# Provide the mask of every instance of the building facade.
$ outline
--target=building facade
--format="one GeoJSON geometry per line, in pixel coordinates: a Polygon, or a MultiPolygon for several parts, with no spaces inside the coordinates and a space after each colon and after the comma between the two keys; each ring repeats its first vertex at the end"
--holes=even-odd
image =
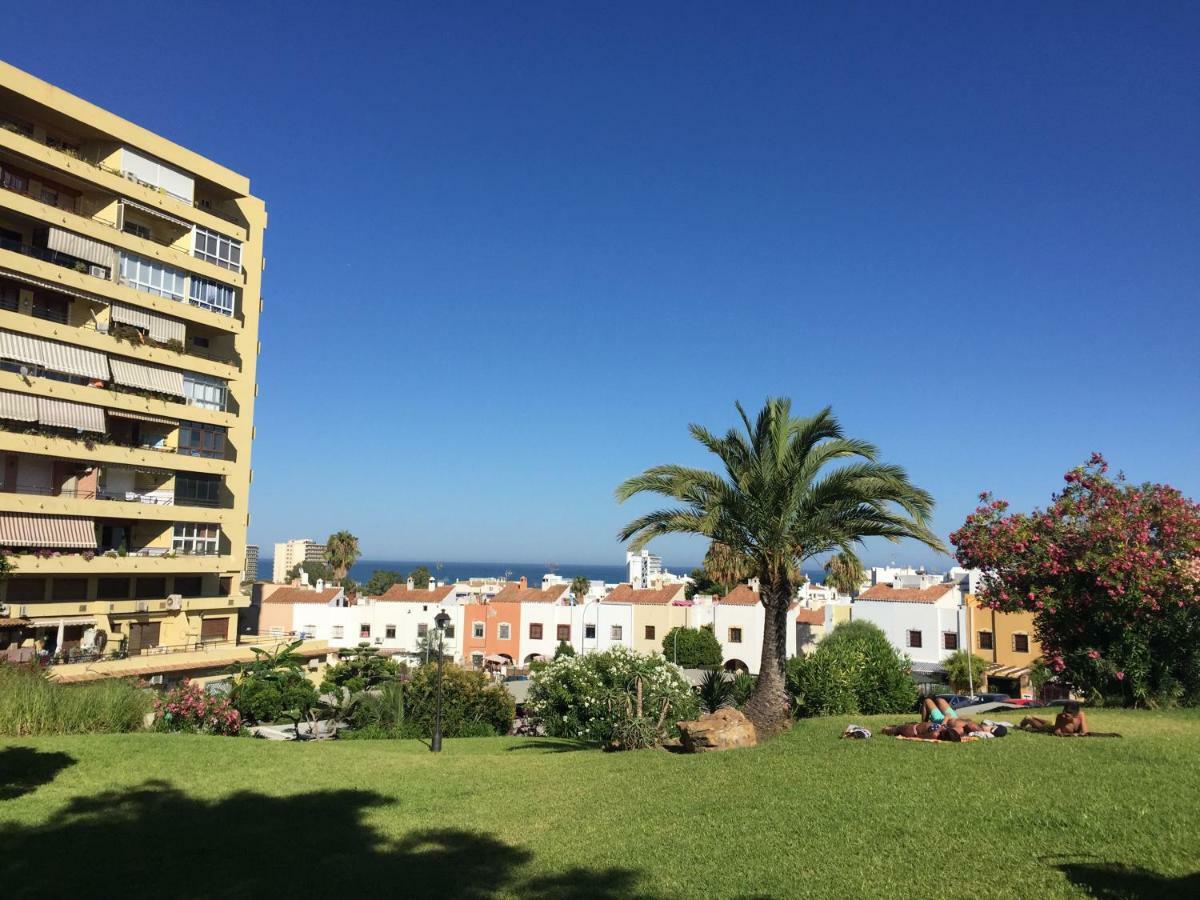
{"type": "Polygon", "coordinates": [[[850,619],[869,621],[882,629],[894,647],[912,660],[914,674],[920,676],[932,675],[942,671],[940,662],[966,644],[961,595],[956,582],[938,582],[928,586],[894,586],[890,584],[877,584],[860,594],[850,607],[850,619]]]}
{"type": "Polygon", "coordinates": [[[304,562],[324,562],[325,547],[308,538],[275,543],[274,550],[272,580],[277,583],[283,583],[287,581],[288,573],[297,565],[304,562]]]}
{"type": "Polygon", "coordinates": [[[30,647],[52,657],[104,647],[140,654],[150,649],[233,640],[237,610],[248,603],[238,589],[244,567],[266,211],[245,177],[7,64],[0,63],[0,488],[0,544],[14,569],[0,589],[0,647],[30,647]]]}
{"type": "Polygon", "coordinates": [[[973,594],[966,597],[965,608],[967,622],[965,629],[971,651],[989,661],[984,689],[1017,697],[1033,697],[1030,675],[1032,664],[1041,657],[1042,648],[1037,640],[1033,613],[1024,612],[1006,613],[992,610],[981,604],[973,594]]]}
{"type": "Polygon", "coordinates": [[[259,550],[259,546],[250,544],[246,546],[245,560],[242,579],[243,582],[253,582],[258,580],[258,572],[259,550]]]}

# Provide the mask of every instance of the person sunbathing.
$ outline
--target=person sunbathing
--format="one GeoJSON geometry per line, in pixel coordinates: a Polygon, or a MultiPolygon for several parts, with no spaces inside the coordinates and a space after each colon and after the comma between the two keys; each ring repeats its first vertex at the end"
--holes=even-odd
{"type": "Polygon", "coordinates": [[[958,714],[944,698],[929,698],[923,699],[922,708],[922,721],[941,724],[957,718],[958,714]]]}
{"type": "Polygon", "coordinates": [[[1018,727],[1029,731],[1049,733],[1061,736],[1086,736],[1089,732],[1085,713],[1077,701],[1068,701],[1052,723],[1035,716],[1030,716],[1023,719],[1018,727]]]}
{"type": "Polygon", "coordinates": [[[884,727],[883,733],[888,735],[929,740],[936,740],[959,741],[962,737],[961,731],[943,724],[929,721],[915,722],[884,727]]]}

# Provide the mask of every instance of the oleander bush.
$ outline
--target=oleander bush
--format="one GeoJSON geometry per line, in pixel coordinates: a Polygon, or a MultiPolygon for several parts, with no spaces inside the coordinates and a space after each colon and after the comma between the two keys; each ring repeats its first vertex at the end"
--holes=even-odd
{"type": "Polygon", "coordinates": [[[880,628],[865,622],[849,622],[838,625],[807,657],[795,657],[788,661],[787,686],[798,716],[899,713],[911,711],[917,702],[918,691],[912,679],[910,661],[894,649],[880,628]]]}
{"type": "Polygon", "coordinates": [[[235,736],[243,733],[241,714],[228,697],[210,694],[198,685],[185,680],[179,685],[153,701],[154,717],[152,729],[162,732],[183,732],[235,736]]]}
{"type": "Polygon", "coordinates": [[[146,715],[151,711],[152,697],[149,691],[130,680],[113,678],[80,685],[65,685],[52,681],[38,667],[16,666],[0,663],[0,735],[20,736],[131,732],[143,729],[146,715]]]}

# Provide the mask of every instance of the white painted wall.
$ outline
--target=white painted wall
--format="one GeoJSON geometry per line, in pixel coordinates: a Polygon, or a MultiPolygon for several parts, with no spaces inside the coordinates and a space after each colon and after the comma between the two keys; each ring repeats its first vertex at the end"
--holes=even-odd
{"type": "MultiPolygon", "coordinates": [[[[888,601],[854,601],[851,610],[852,620],[870,622],[880,627],[896,649],[910,657],[914,662],[939,663],[955,651],[943,649],[943,632],[959,632],[958,591],[948,593],[949,599],[934,604],[888,601]],[[909,647],[907,633],[910,629],[922,631],[922,648],[909,647]]],[[[960,639],[960,646],[965,646],[965,641],[960,639]]]]}

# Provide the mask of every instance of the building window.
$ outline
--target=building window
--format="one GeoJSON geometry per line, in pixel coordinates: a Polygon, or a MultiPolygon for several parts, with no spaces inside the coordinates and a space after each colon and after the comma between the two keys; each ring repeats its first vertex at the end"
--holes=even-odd
{"type": "Polygon", "coordinates": [[[417,626],[417,634],[418,638],[423,638],[427,636],[428,632],[428,623],[419,623],[417,626]]]}
{"type": "Polygon", "coordinates": [[[222,379],[209,377],[192,373],[184,373],[183,380],[183,388],[188,404],[207,409],[218,411],[226,410],[227,382],[222,379]]]}
{"type": "Polygon", "coordinates": [[[483,654],[479,653],[473,653],[471,657],[472,667],[477,669],[482,667],[483,663],[483,654]]]}
{"type": "Polygon", "coordinates": [[[484,622],[475,622],[472,626],[472,634],[473,638],[478,639],[484,638],[485,630],[484,622]]]}
{"type": "Polygon", "coordinates": [[[907,647],[918,648],[922,647],[922,632],[918,630],[907,630],[907,647]]]}
{"type": "Polygon", "coordinates": [[[219,541],[219,526],[215,524],[195,523],[177,523],[174,527],[172,549],[181,553],[199,555],[214,555],[218,553],[219,541]]]}
{"type": "MultiPolygon", "coordinates": [[[[98,578],[97,589],[97,599],[127,599],[131,597],[131,582],[129,578],[103,578],[98,578]]],[[[21,579],[15,579],[9,582],[9,600],[13,601],[13,585],[20,583],[21,579]]]]}
{"type": "Polygon", "coordinates": [[[563,625],[559,624],[556,629],[556,636],[558,641],[563,642],[568,642],[571,640],[570,631],[570,625],[563,625]]]}
{"type": "Polygon", "coordinates": [[[191,304],[223,315],[230,316],[234,315],[236,303],[236,291],[233,287],[193,276],[190,280],[189,299],[191,304]]]}
{"type": "Polygon", "coordinates": [[[185,505],[218,506],[221,480],[220,476],[207,475],[194,473],[179,473],[176,477],[175,502],[185,505]]]}
{"type": "Polygon", "coordinates": [[[385,625],[385,637],[390,640],[395,639],[396,635],[396,625],[385,625]]]}
{"type": "Polygon", "coordinates": [[[335,639],[342,639],[344,636],[344,626],[340,625],[333,625],[332,628],[332,637],[335,639]]]}
{"type": "Polygon", "coordinates": [[[737,627],[730,627],[728,630],[728,643],[742,643],[742,629],[737,627]]]}
{"type": "Polygon", "coordinates": [[[57,207],[59,198],[58,192],[43,186],[41,189],[39,198],[42,203],[57,207]]]}
{"type": "Polygon", "coordinates": [[[194,232],[193,256],[230,270],[241,270],[241,242],[196,225],[194,232]]]}
{"type": "Polygon", "coordinates": [[[509,640],[511,633],[511,627],[509,623],[500,623],[497,630],[498,640],[509,640]]]}
{"type": "Polygon", "coordinates": [[[185,273],[135,255],[122,252],[120,256],[120,278],[123,283],[138,290],[179,301],[184,300],[185,282],[185,273]]]}
{"type": "Polygon", "coordinates": [[[455,637],[455,626],[452,624],[448,624],[444,629],[443,634],[445,638],[452,639],[455,637]]]}
{"type": "Polygon", "coordinates": [[[593,624],[585,624],[585,639],[592,640],[596,639],[596,626],[593,624]]]}
{"type": "Polygon", "coordinates": [[[543,625],[540,623],[529,623],[529,638],[532,640],[540,640],[543,636],[543,625]]]}
{"type": "Polygon", "coordinates": [[[144,225],[128,220],[123,223],[122,230],[126,233],[128,233],[145,240],[150,240],[152,233],[150,228],[144,225]]]}
{"type": "Polygon", "coordinates": [[[980,631],[978,634],[978,647],[982,650],[993,650],[993,633],[990,631],[980,631]]]}
{"type": "Polygon", "coordinates": [[[610,631],[610,637],[612,641],[621,641],[623,638],[623,627],[619,625],[612,625],[610,631]]]}
{"type": "Polygon", "coordinates": [[[370,638],[371,634],[371,628],[369,623],[360,623],[360,638],[370,638]]]}
{"type": "Polygon", "coordinates": [[[656,627],[652,625],[647,625],[644,629],[644,636],[646,640],[654,640],[656,635],[656,627]]]}
{"type": "Polygon", "coordinates": [[[943,632],[943,649],[948,650],[958,650],[958,636],[956,632],[943,632]]]}
{"type": "Polygon", "coordinates": [[[224,459],[226,455],[226,431],[224,427],[183,421],[179,425],[179,452],[188,455],[210,458],[224,459]]]}
{"type": "Polygon", "coordinates": [[[28,189],[28,178],[23,174],[6,166],[0,165],[0,186],[19,193],[25,193],[28,189]]]}
{"type": "Polygon", "coordinates": [[[1027,634],[1013,634],[1013,651],[1017,653],[1029,653],[1029,638],[1027,634]]]}

